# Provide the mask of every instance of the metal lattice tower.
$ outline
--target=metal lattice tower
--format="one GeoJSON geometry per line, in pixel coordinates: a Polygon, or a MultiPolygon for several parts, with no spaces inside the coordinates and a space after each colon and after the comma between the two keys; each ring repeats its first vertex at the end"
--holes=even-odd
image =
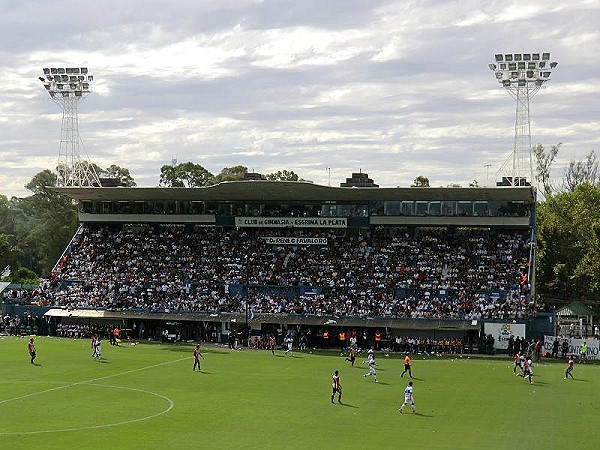
{"type": "Polygon", "coordinates": [[[58,186],[101,186],[98,175],[86,154],[86,160],[80,156],[80,143],[83,150],[83,144],[79,135],[78,124],[78,105],[91,91],[91,86],[93,82],[93,76],[88,73],[88,69],[84,67],[76,68],[43,68],[44,77],[39,77],[54,102],[60,106],[63,111],[58,163],[58,186]]]}
{"type": "Polygon", "coordinates": [[[536,53],[495,54],[495,63],[489,64],[490,70],[494,71],[497,80],[516,101],[516,113],[513,150],[509,159],[500,170],[503,176],[503,181],[510,185],[516,186],[534,182],[534,166],[531,142],[531,132],[529,106],[531,99],[550,78],[552,70],[557,66],[558,62],[550,62],[550,53],[544,52],[536,53]]]}

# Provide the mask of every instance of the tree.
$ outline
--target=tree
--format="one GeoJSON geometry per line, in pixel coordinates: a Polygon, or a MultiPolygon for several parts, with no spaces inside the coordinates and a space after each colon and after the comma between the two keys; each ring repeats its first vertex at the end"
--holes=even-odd
{"type": "Polygon", "coordinates": [[[430,187],[429,180],[427,177],[421,175],[417,177],[416,177],[411,187],[430,187]]]}
{"type": "Polygon", "coordinates": [[[213,177],[209,184],[213,185],[221,182],[230,181],[236,181],[243,180],[248,172],[247,167],[239,165],[238,166],[228,167],[223,168],[221,172],[217,175],[213,177]]]}
{"type": "Polygon", "coordinates": [[[131,175],[128,169],[112,164],[107,168],[98,173],[100,175],[109,178],[113,178],[119,180],[121,186],[128,187],[133,187],[137,185],[135,181],[131,175]]]}
{"type": "Polygon", "coordinates": [[[10,225],[10,205],[8,200],[6,196],[0,194],[0,233],[5,232],[10,225]]]}
{"type": "Polygon", "coordinates": [[[33,195],[19,200],[15,203],[13,208],[16,226],[14,230],[15,240],[14,253],[16,251],[17,265],[31,268],[37,273],[41,274],[46,273],[51,269],[66,247],[79,225],[76,208],[71,200],[47,189],[47,187],[56,186],[57,176],[48,170],[44,170],[33,177],[26,187],[32,191],[33,195]]]}
{"type": "Polygon", "coordinates": [[[537,143],[533,148],[536,165],[536,174],[535,178],[538,183],[541,184],[543,194],[546,199],[552,194],[553,189],[550,180],[551,168],[555,158],[563,144],[553,145],[547,153],[542,144],[537,143]]]}
{"type": "Polygon", "coordinates": [[[206,186],[214,177],[210,172],[201,165],[190,162],[187,162],[176,165],[165,165],[160,168],[161,172],[159,184],[162,186],[173,187],[199,187],[206,186]]]}
{"type": "Polygon", "coordinates": [[[600,188],[585,183],[576,187],[573,192],[564,192],[550,197],[538,205],[537,247],[537,291],[542,299],[556,299],[564,303],[574,298],[584,299],[596,303],[600,302],[600,233],[600,188]]]}
{"type": "Polygon", "coordinates": [[[477,179],[474,179],[473,181],[469,183],[469,187],[476,188],[480,187],[479,186],[479,183],[477,179]]]}
{"type": "Polygon", "coordinates": [[[564,178],[564,184],[567,191],[574,192],[577,187],[585,183],[589,184],[594,187],[598,185],[599,178],[598,177],[598,162],[596,157],[594,151],[591,151],[584,161],[570,161],[567,167],[564,178]]]}
{"type": "Polygon", "coordinates": [[[298,181],[300,180],[297,174],[296,174],[292,171],[282,170],[284,171],[279,171],[265,175],[267,180],[278,181],[298,181]]]}
{"type": "Polygon", "coordinates": [[[10,281],[14,283],[31,284],[39,284],[39,278],[36,273],[29,269],[24,267],[20,267],[16,272],[14,272],[8,277],[10,281]]]}
{"type": "Polygon", "coordinates": [[[51,192],[46,189],[49,187],[56,187],[58,178],[56,174],[52,172],[48,169],[45,169],[34,176],[30,182],[25,185],[25,188],[31,191],[36,195],[40,195],[44,196],[51,195],[51,192]]]}
{"type": "Polygon", "coordinates": [[[10,241],[10,236],[6,235],[7,234],[0,233],[0,274],[6,266],[12,266],[13,262],[12,245],[10,241]]]}

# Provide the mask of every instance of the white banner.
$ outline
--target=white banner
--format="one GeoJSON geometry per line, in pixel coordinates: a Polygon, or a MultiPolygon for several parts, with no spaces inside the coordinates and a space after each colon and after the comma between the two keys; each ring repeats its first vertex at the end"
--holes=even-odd
{"type": "Polygon", "coordinates": [[[281,217],[277,218],[273,217],[235,217],[235,225],[238,227],[277,227],[281,228],[288,227],[328,228],[347,228],[347,218],[310,218],[288,217],[281,217]]]}
{"type": "MultiPolygon", "coordinates": [[[[568,341],[569,347],[567,355],[574,355],[579,358],[581,352],[581,345],[585,342],[588,348],[587,355],[587,359],[599,359],[600,355],[600,341],[596,338],[583,339],[581,338],[568,338],[559,336],[558,338],[559,344],[558,355],[562,355],[561,347],[564,340],[568,341]]],[[[555,336],[544,335],[544,344],[543,351],[552,354],[555,336]]]]}
{"type": "Polygon", "coordinates": [[[508,349],[508,342],[511,335],[515,338],[517,337],[525,338],[526,329],[525,324],[507,323],[500,323],[486,322],[484,325],[484,332],[486,336],[490,334],[494,337],[494,349],[508,349]]]}
{"type": "Polygon", "coordinates": [[[262,237],[261,239],[265,240],[267,244],[274,245],[327,245],[327,238],[320,238],[298,237],[280,237],[274,236],[272,237],[262,237]]]}

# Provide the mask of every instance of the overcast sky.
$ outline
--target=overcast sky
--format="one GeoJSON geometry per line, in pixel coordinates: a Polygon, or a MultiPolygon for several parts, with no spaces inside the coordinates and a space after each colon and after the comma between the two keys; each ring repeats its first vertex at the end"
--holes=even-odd
{"type": "Polygon", "coordinates": [[[549,146],[563,142],[553,173],[557,178],[568,161],[582,159],[593,150],[600,154],[600,5],[599,1],[516,1],[256,0],[197,0],[183,1],[129,0],[90,2],[72,1],[0,0],[0,58],[5,82],[0,92],[0,193],[9,197],[30,195],[24,186],[37,172],[57,166],[62,113],[38,79],[44,67],[88,67],[95,80],[92,93],[79,105],[79,132],[90,159],[103,168],[115,164],[129,169],[139,186],[158,186],[160,166],[176,161],[199,163],[215,175],[224,167],[242,165],[263,174],[286,169],[316,183],[328,185],[337,186],[354,172],[366,172],[382,187],[409,186],[418,175],[429,177],[432,186],[467,185],[472,179],[489,186],[511,153],[516,103],[500,86],[488,66],[496,53],[549,51],[559,64],[548,83],[531,101],[532,142],[549,146]]]}

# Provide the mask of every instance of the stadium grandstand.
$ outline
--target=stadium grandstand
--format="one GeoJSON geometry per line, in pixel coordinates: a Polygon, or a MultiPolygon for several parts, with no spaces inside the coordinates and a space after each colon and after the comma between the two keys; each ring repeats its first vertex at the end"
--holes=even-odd
{"type": "Polygon", "coordinates": [[[302,335],[309,345],[332,345],[341,333],[362,337],[362,344],[393,347],[407,336],[467,344],[477,347],[486,320],[527,323],[539,312],[532,293],[534,260],[535,188],[528,186],[481,188],[380,188],[363,173],[355,174],[338,188],[303,182],[268,181],[260,178],[197,188],[60,187],[52,190],[77,201],[81,225],[50,276],[39,288],[19,294],[23,305],[42,308],[53,334],[118,323],[126,336],[135,339],[155,338],[225,342],[238,332],[250,340],[274,334],[281,340],[289,331],[297,341],[302,335]]]}

